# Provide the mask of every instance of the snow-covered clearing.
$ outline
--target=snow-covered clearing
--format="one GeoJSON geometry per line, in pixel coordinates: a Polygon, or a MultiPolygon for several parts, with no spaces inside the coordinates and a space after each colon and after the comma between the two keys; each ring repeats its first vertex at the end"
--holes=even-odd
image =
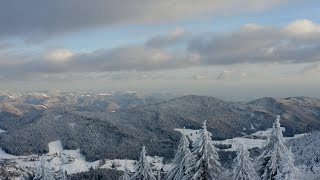
{"type": "MultiPolygon", "coordinates": [[[[52,169],[57,171],[60,167],[69,174],[70,174],[88,171],[91,167],[95,169],[100,168],[124,170],[125,162],[126,160],[122,159],[115,159],[111,160],[107,159],[90,162],[86,161],[84,156],[80,153],[80,149],[72,150],[65,150],[62,146],[61,141],[58,140],[48,143],[49,151],[46,155],[48,156],[49,163],[52,169]]],[[[243,144],[247,146],[247,148],[252,148],[256,147],[261,148],[264,144],[266,140],[265,136],[271,131],[269,129],[265,131],[259,131],[248,136],[238,137],[232,139],[228,139],[221,141],[212,141],[212,143],[217,144],[230,144],[233,146],[230,148],[224,150],[226,151],[234,151],[238,148],[239,144],[243,144]]],[[[20,168],[28,169],[33,172],[40,163],[40,158],[38,155],[20,156],[16,156],[5,153],[0,147],[0,159],[6,159],[17,164],[15,165],[20,168]]],[[[153,164],[153,169],[160,170],[162,167],[165,171],[172,165],[168,164],[164,165],[162,157],[154,156],[147,156],[148,160],[153,164]]],[[[185,129],[175,129],[180,132],[184,132],[193,142],[199,137],[199,130],[185,129]]],[[[128,168],[131,172],[134,171],[134,166],[135,160],[127,160],[127,163],[128,168]]],[[[292,137],[285,139],[290,139],[300,137],[307,134],[299,134],[292,137]]],[[[58,116],[55,118],[59,118],[62,116],[58,116]]],[[[5,132],[0,129],[0,132],[5,132]]]]}
{"type": "MultiPolygon", "coordinates": [[[[84,156],[80,154],[80,149],[74,150],[67,150],[63,149],[61,142],[60,140],[48,143],[49,151],[47,154],[50,166],[57,172],[61,166],[63,170],[70,174],[88,171],[91,167],[95,169],[100,168],[112,169],[113,168],[119,170],[124,170],[125,162],[126,160],[122,159],[118,159],[110,160],[108,159],[91,162],[86,161],[84,156]]],[[[13,162],[17,162],[16,166],[22,168],[28,169],[34,171],[39,164],[40,163],[40,159],[38,155],[22,156],[16,156],[5,153],[0,147],[0,159],[7,159],[13,162]]],[[[153,164],[153,169],[160,170],[164,166],[162,157],[154,156],[155,157],[147,156],[148,160],[153,164]]],[[[135,160],[127,160],[127,166],[130,171],[134,171],[134,164],[135,160]]],[[[164,169],[168,168],[166,166],[164,169]]]]}
{"type": "MultiPolygon", "coordinates": [[[[238,137],[233,138],[220,141],[212,141],[212,143],[217,144],[227,144],[225,145],[232,144],[231,148],[225,149],[225,151],[236,151],[240,144],[244,145],[249,149],[257,147],[258,148],[262,148],[266,142],[266,138],[271,131],[271,129],[268,129],[264,131],[258,131],[248,136],[238,137]]],[[[187,129],[174,129],[182,133],[186,134],[191,141],[195,141],[199,136],[199,130],[187,129]]],[[[297,134],[293,136],[295,137],[285,137],[286,140],[297,138],[305,135],[308,133],[303,133],[305,134],[297,134]]]]}

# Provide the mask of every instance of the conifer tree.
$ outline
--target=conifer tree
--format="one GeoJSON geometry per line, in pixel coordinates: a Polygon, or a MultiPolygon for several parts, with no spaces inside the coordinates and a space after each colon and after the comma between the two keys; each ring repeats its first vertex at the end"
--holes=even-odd
{"type": "Polygon", "coordinates": [[[161,180],[161,172],[160,169],[157,173],[157,180],[161,180]]]}
{"type": "Polygon", "coordinates": [[[124,174],[119,177],[119,180],[130,180],[130,173],[127,166],[127,160],[125,160],[125,163],[124,174]]]}
{"type": "Polygon", "coordinates": [[[249,152],[245,146],[241,144],[239,145],[237,156],[235,160],[235,165],[233,173],[233,180],[258,180],[259,178],[254,168],[250,158],[249,156],[249,152]]]}
{"type": "Polygon", "coordinates": [[[281,173],[277,174],[276,178],[274,179],[281,180],[295,180],[296,178],[297,172],[298,174],[298,169],[295,167],[294,162],[294,158],[293,154],[291,150],[291,148],[289,148],[289,149],[284,155],[282,159],[281,158],[280,167],[281,173]]]}
{"type": "Polygon", "coordinates": [[[47,162],[47,159],[45,155],[44,154],[41,158],[40,165],[39,165],[37,170],[35,174],[34,180],[55,180],[53,171],[52,170],[49,166],[47,162]]]}
{"type": "Polygon", "coordinates": [[[131,180],[156,180],[155,175],[154,177],[150,164],[151,163],[147,160],[145,146],[143,146],[141,152],[140,158],[135,167],[135,172],[130,179],[131,180]]]}
{"type": "Polygon", "coordinates": [[[294,174],[294,169],[296,168],[291,169],[294,166],[293,161],[293,156],[290,149],[285,146],[285,140],[283,137],[282,130],[280,126],[280,116],[278,115],[274,124],[266,146],[263,152],[258,159],[258,168],[259,166],[258,172],[262,179],[263,180],[275,180],[279,179],[283,180],[283,177],[289,177],[293,178],[294,174]],[[290,170],[288,168],[290,165],[290,170]]]}
{"type": "Polygon", "coordinates": [[[56,174],[56,180],[67,180],[66,174],[65,170],[64,172],[61,166],[60,167],[56,174]]]}
{"type": "Polygon", "coordinates": [[[181,180],[185,173],[191,153],[189,147],[189,141],[187,137],[184,133],[184,129],[183,132],[181,136],[180,142],[178,146],[177,151],[175,155],[174,159],[172,163],[172,167],[168,170],[166,178],[168,180],[181,180]]]}
{"type": "Polygon", "coordinates": [[[203,129],[199,132],[200,134],[199,138],[194,142],[193,146],[193,150],[190,158],[188,163],[188,167],[186,171],[186,175],[181,179],[185,180],[220,180],[222,177],[222,167],[219,161],[219,157],[217,151],[217,150],[212,143],[211,138],[211,133],[207,131],[206,122],[206,120],[203,124],[203,129]]]}

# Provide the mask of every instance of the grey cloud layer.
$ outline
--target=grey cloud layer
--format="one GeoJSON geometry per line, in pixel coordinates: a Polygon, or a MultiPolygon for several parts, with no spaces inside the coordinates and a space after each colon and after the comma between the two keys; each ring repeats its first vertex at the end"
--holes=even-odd
{"type": "Polygon", "coordinates": [[[315,62],[320,60],[320,32],[312,32],[305,34],[293,34],[284,29],[268,27],[260,27],[245,27],[241,30],[237,32],[233,32],[226,34],[214,34],[211,36],[199,37],[192,40],[188,47],[188,51],[199,55],[203,64],[219,65],[243,63],[251,63],[268,62],[272,63],[276,62],[283,63],[292,63],[315,62]]]}
{"type": "Polygon", "coordinates": [[[260,26],[253,24],[246,25],[237,31],[226,33],[215,33],[202,35],[191,38],[185,45],[185,49],[170,49],[171,43],[176,44],[175,40],[171,41],[170,36],[171,32],[167,35],[163,35],[153,38],[149,42],[157,42],[152,46],[148,45],[141,45],[122,47],[111,49],[94,51],[89,53],[73,52],[66,50],[60,50],[48,53],[50,55],[40,55],[37,57],[28,57],[24,58],[18,57],[13,58],[7,57],[0,59],[0,75],[2,79],[34,76],[46,74],[80,73],[97,72],[124,71],[150,71],[212,65],[226,65],[246,63],[295,63],[320,62],[320,26],[307,20],[300,20],[290,24],[284,28],[266,27],[260,26]],[[161,38],[166,40],[159,41],[161,38]],[[309,24],[308,28],[305,24],[309,24]]]}
{"type": "Polygon", "coordinates": [[[190,35],[186,30],[180,27],[177,27],[177,28],[170,32],[166,34],[162,35],[156,36],[147,41],[145,44],[149,47],[159,48],[164,47],[169,47],[176,44],[181,43],[185,40],[187,40],[188,33],[190,35]]]}
{"type": "Polygon", "coordinates": [[[99,50],[89,53],[76,53],[64,59],[63,54],[58,56],[49,57],[43,56],[35,57],[35,59],[28,61],[21,60],[14,63],[6,63],[9,59],[0,59],[0,76],[2,79],[27,78],[33,78],[36,76],[43,74],[52,74],[75,73],[103,72],[110,71],[145,71],[167,69],[173,69],[186,67],[193,64],[193,56],[183,55],[184,54],[178,55],[166,50],[157,49],[140,46],[127,46],[129,47],[118,48],[107,50],[99,50]]]}
{"type": "Polygon", "coordinates": [[[72,31],[118,24],[137,23],[152,23],[173,21],[206,14],[218,13],[223,11],[228,8],[239,7],[244,11],[261,9],[266,8],[286,2],[288,0],[259,0],[259,3],[255,0],[242,0],[241,2],[237,0],[227,0],[223,1],[217,0],[201,0],[197,1],[191,0],[54,0],[50,1],[38,0],[30,0],[26,1],[16,0],[5,0],[1,2],[0,11],[0,36],[4,36],[8,35],[13,36],[18,35],[37,36],[41,35],[44,36],[72,31]]]}

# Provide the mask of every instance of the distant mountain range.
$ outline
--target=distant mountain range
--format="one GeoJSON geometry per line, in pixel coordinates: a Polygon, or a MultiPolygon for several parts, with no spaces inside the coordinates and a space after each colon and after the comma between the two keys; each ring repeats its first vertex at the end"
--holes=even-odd
{"type": "Polygon", "coordinates": [[[60,109],[72,111],[79,111],[86,110],[107,112],[111,112],[120,109],[135,108],[133,107],[148,105],[146,104],[151,104],[176,97],[176,95],[172,94],[154,94],[135,92],[127,91],[129,92],[101,93],[71,93],[55,91],[50,92],[24,93],[0,93],[0,110],[8,112],[12,114],[18,115],[22,115],[31,111],[32,110],[44,111],[50,109],[60,109]]]}
{"type": "Polygon", "coordinates": [[[134,93],[116,94],[76,94],[68,93],[46,94],[37,93],[17,96],[5,94],[0,95],[0,129],[7,131],[0,134],[0,145],[6,152],[17,155],[36,153],[40,154],[48,151],[47,144],[52,141],[61,140],[64,148],[73,149],[80,147],[82,153],[90,161],[103,158],[137,158],[141,144],[145,144],[150,155],[157,155],[171,158],[180,136],[180,134],[173,129],[185,127],[191,129],[199,129],[203,121],[207,119],[207,125],[215,139],[226,139],[270,128],[277,113],[282,116],[281,124],[286,128],[286,136],[320,129],[320,100],[315,98],[300,97],[282,98],[265,98],[246,103],[241,102],[229,102],[211,97],[190,95],[177,98],[172,95],[154,95],[134,93]]]}

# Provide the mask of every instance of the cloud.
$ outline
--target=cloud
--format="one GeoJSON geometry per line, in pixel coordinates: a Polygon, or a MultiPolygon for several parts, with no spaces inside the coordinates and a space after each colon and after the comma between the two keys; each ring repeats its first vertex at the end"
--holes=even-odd
{"type": "Polygon", "coordinates": [[[193,58],[194,57],[182,54],[177,54],[167,50],[152,48],[141,46],[128,46],[126,47],[117,48],[109,50],[101,50],[95,51],[91,53],[81,53],[73,57],[70,63],[75,69],[97,71],[115,71],[130,70],[145,71],[165,69],[173,69],[187,67],[193,64],[193,58]]]}
{"type": "MultiPolygon", "coordinates": [[[[263,26],[255,24],[247,24],[235,31],[226,33],[216,33],[198,35],[188,34],[187,39],[192,39],[183,43],[178,49],[165,48],[171,46],[176,43],[176,37],[185,36],[185,29],[178,28],[167,34],[153,38],[146,42],[154,42],[153,46],[147,43],[142,45],[133,45],[108,49],[101,49],[90,52],[77,52],[66,49],[52,49],[39,54],[8,55],[8,53],[0,53],[0,75],[2,78],[15,79],[32,78],[36,76],[55,74],[82,73],[92,73],[126,71],[136,71],[140,72],[181,69],[191,67],[220,66],[225,65],[227,66],[239,64],[287,64],[310,63],[316,63],[320,62],[320,34],[315,30],[310,31],[300,30],[305,32],[302,38],[300,34],[288,33],[288,29],[294,24],[301,21],[298,20],[283,27],[275,27],[263,26]],[[307,39],[305,34],[308,34],[307,39]]],[[[247,76],[245,71],[234,72],[224,71],[216,79],[226,79],[237,76],[243,78],[247,76]]],[[[317,23],[311,22],[312,26],[319,27],[317,23]]],[[[200,76],[193,79],[205,79],[200,76]]]]}
{"type": "Polygon", "coordinates": [[[55,61],[57,62],[66,61],[70,59],[71,59],[74,54],[73,52],[67,49],[53,49],[55,50],[51,50],[46,53],[44,58],[50,61],[55,61]]]}
{"type": "Polygon", "coordinates": [[[316,24],[309,20],[305,19],[300,19],[302,20],[297,20],[287,25],[288,26],[284,29],[288,32],[294,35],[305,35],[320,34],[320,25],[316,24]]]}
{"type": "Polygon", "coordinates": [[[300,73],[305,74],[319,74],[320,76],[320,64],[311,64],[313,65],[309,65],[303,68],[301,72],[300,70],[300,73]]]}
{"type": "Polygon", "coordinates": [[[230,70],[225,70],[217,76],[217,80],[221,80],[230,79],[232,78],[233,72],[230,70]]]}
{"type": "Polygon", "coordinates": [[[19,0],[2,1],[0,8],[0,36],[16,36],[35,37],[35,39],[46,37],[50,35],[62,33],[71,32],[93,28],[111,26],[115,25],[145,23],[158,23],[169,22],[202,16],[230,12],[235,12],[264,10],[288,2],[288,0],[260,0],[258,3],[254,0],[245,0],[241,1],[235,0],[228,0],[224,1],[216,0],[203,0],[199,1],[189,0],[134,0],[77,0],[56,0],[52,1],[34,0],[23,1],[19,0]],[[228,9],[233,9],[233,11],[225,11],[228,9]]]}
{"type": "Polygon", "coordinates": [[[298,20],[282,28],[263,26],[252,24],[245,25],[240,30],[227,33],[214,33],[210,35],[206,34],[202,36],[193,38],[193,39],[188,46],[188,52],[199,55],[201,64],[214,65],[222,65],[246,63],[296,63],[315,62],[320,61],[320,33],[318,30],[319,25],[309,21],[303,20],[298,20]],[[296,27],[307,22],[310,27],[301,28],[296,27]],[[297,28],[293,31],[289,33],[287,32],[294,27],[297,28]]]}
{"type": "Polygon", "coordinates": [[[80,52],[76,53],[66,49],[61,49],[51,50],[42,55],[35,56],[23,58],[22,60],[11,61],[7,58],[16,59],[20,59],[17,57],[6,57],[6,59],[0,59],[0,75],[1,75],[10,79],[19,79],[32,78],[35,76],[46,74],[80,73],[101,72],[132,71],[148,71],[168,69],[174,69],[188,67],[193,65],[197,62],[192,55],[177,54],[167,50],[151,48],[142,46],[129,46],[105,50],[99,50],[87,53],[80,52]],[[31,59],[29,60],[23,60],[25,59],[31,59]]]}
{"type": "Polygon", "coordinates": [[[166,34],[157,36],[152,38],[146,42],[146,46],[152,47],[156,48],[165,47],[171,46],[176,44],[180,41],[184,40],[187,36],[187,33],[185,29],[180,27],[177,27],[172,31],[166,34]]]}
{"type": "Polygon", "coordinates": [[[198,74],[197,75],[193,75],[192,78],[194,80],[206,80],[210,78],[208,75],[198,74]]]}

